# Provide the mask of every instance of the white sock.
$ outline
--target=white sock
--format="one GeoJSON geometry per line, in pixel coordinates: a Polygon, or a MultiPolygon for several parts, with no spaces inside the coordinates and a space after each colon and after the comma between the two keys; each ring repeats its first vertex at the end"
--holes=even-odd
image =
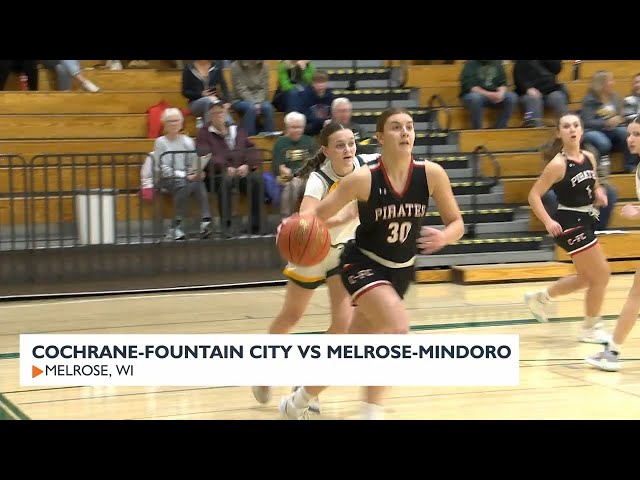
{"type": "Polygon", "coordinates": [[[598,317],[591,317],[585,316],[585,318],[583,324],[583,328],[587,329],[591,329],[597,326],[601,321],[601,317],[597,316],[598,317]]]}
{"type": "Polygon", "coordinates": [[[553,299],[549,296],[548,292],[548,289],[545,288],[541,293],[541,299],[542,299],[544,303],[548,303],[553,299]]]}
{"type": "Polygon", "coordinates": [[[608,350],[609,350],[617,354],[619,354],[622,345],[621,344],[617,344],[611,339],[608,343],[608,350]]]}
{"type": "Polygon", "coordinates": [[[303,387],[297,389],[293,397],[293,403],[295,407],[299,409],[306,408],[309,406],[309,402],[313,397],[309,395],[303,387]]]}
{"type": "Polygon", "coordinates": [[[363,409],[363,416],[365,420],[384,420],[384,413],[383,408],[381,405],[370,403],[365,402],[363,409]]]}

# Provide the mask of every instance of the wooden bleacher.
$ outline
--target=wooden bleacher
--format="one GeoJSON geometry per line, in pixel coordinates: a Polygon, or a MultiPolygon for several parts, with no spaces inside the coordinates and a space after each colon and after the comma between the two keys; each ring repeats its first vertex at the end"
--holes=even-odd
{"type": "MultiPolygon", "coordinates": [[[[514,204],[519,204],[523,205],[528,203],[528,194],[536,178],[505,178],[503,181],[505,193],[505,203],[514,204]]],[[[614,174],[609,176],[609,183],[616,188],[620,199],[631,199],[636,197],[635,182],[634,178],[632,174],[614,174]]]]}
{"type": "MultiPolygon", "coordinates": [[[[460,86],[458,81],[451,82],[453,83],[434,86],[433,85],[424,87],[417,85],[414,86],[420,90],[420,105],[427,105],[432,96],[436,95],[440,96],[449,107],[461,107],[462,103],[460,96],[460,86]]],[[[568,81],[565,84],[569,93],[571,104],[570,110],[576,110],[580,108],[580,103],[592,85],[590,79],[582,79],[584,80],[568,81]]],[[[615,79],[614,88],[617,94],[622,97],[629,95],[634,75],[626,77],[619,77],[615,79]]],[[[512,90],[514,85],[511,85],[512,90]]]]}
{"type": "MultiPolygon", "coordinates": [[[[507,152],[505,153],[495,153],[493,154],[498,162],[500,169],[501,178],[537,177],[539,175],[546,164],[543,158],[542,152],[507,152]]],[[[624,172],[624,158],[622,152],[614,152],[611,156],[611,173],[615,174],[624,172]]],[[[479,168],[482,175],[488,176],[492,176],[494,173],[493,165],[486,157],[482,157],[479,168]]]]}
{"type": "Polygon", "coordinates": [[[537,149],[551,138],[552,131],[547,128],[509,128],[507,129],[471,130],[465,130],[459,131],[459,144],[461,152],[471,152],[478,146],[483,145],[492,152],[524,151],[537,149]]]}
{"type": "Polygon", "coordinates": [[[46,154],[52,155],[56,154],[99,153],[149,152],[153,149],[154,139],[144,138],[130,138],[114,139],[110,138],[100,139],[96,138],[74,139],[28,140],[0,140],[0,153],[5,154],[19,154],[27,161],[35,155],[46,154]]]}
{"type": "Polygon", "coordinates": [[[54,91],[20,92],[7,91],[0,95],[0,113],[15,115],[36,115],[45,113],[50,115],[75,114],[144,114],[149,107],[163,100],[173,106],[180,108],[186,108],[187,102],[178,90],[142,91],[105,91],[95,95],[90,95],[85,92],[58,92],[54,91]]]}
{"type": "MultiPolygon", "coordinates": [[[[553,279],[575,273],[575,269],[567,254],[559,248],[555,247],[557,261],[549,262],[516,263],[510,264],[479,265],[457,266],[452,267],[452,275],[454,280],[464,284],[512,281],[533,281],[553,279]]],[[[633,248],[629,248],[629,243],[633,244],[639,240],[640,230],[631,230],[623,234],[600,234],[598,238],[609,261],[609,265],[612,273],[634,273],[640,266],[640,252],[633,248]]]]}
{"type": "MultiPolygon", "coordinates": [[[[180,93],[181,72],[157,64],[157,68],[114,71],[92,69],[82,72],[103,89],[100,93],[54,92],[51,74],[44,70],[39,71],[41,92],[6,91],[0,94],[0,153],[16,153],[27,159],[39,154],[147,152],[151,150],[154,140],[147,138],[146,109],[161,100],[182,108],[187,105],[180,93]]],[[[481,144],[494,153],[500,164],[507,203],[526,206],[528,191],[543,166],[541,153],[535,151],[552,137],[553,128],[519,128],[522,114],[518,105],[507,129],[470,131],[468,117],[460,103],[458,81],[463,61],[451,65],[408,65],[406,87],[419,89],[422,108],[433,94],[441,95],[451,108],[453,130],[459,134],[460,152],[470,152],[481,144]]],[[[555,278],[572,271],[573,267],[559,252],[556,261],[532,264],[486,265],[423,271],[418,272],[418,281],[461,281],[471,283],[502,280],[555,278]]],[[[60,174],[47,172],[45,181],[44,167],[37,167],[29,174],[37,191],[96,187],[98,172],[108,170],[110,175],[103,176],[102,187],[107,180],[120,189],[136,188],[139,183],[139,169],[126,166],[127,159],[121,157],[119,166],[91,166],[89,183],[70,176],[69,169],[60,169],[60,174]]],[[[640,71],[640,61],[585,61],[581,63],[579,80],[573,80],[573,60],[566,60],[560,77],[569,89],[573,108],[579,108],[579,103],[589,87],[591,75],[601,69],[612,71],[616,79],[616,90],[621,96],[630,92],[632,76],[640,71]]],[[[36,197],[30,200],[0,198],[0,225],[23,222],[28,210],[35,212],[36,223],[73,219],[73,199],[70,194],[57,198],[36,197]],[[14,209],[13,219],[8,213],[10,203],[14,209]]],[[[613,272],[634,271],[638,262],[628,248],[628,236],[611,236],[601,239],[610,257],[613,272]]],[[[636,197],[633,176],[622,173],[622,156],[613,155],[611,183],[619,190],[620,206],[636,197]]],[[[153,206],[141,202],[136,192],[119,194],[116,203],[117,219],[125,220],[129,212],[142,212],[142,218],[152,219],[153,206]]],[[[15,171],[11,179],[13,192],[24,190],[26,172],[15,171]]],[[[631,223],[620,217],[618,208],[613,213],[611,228],[632,228],[631,223]]],[[[0,191],[7,191],[9,184],[6,166],[0,165],[0,191]]],[[[271,150],[275,138],[254,138],[258,147],[271,150]]],[[[531,213],[529,230],[540,232],[542,227],[531,213]]],[[[482,161],[481,173],[492,176],[493,170],[489,162],[482,161]]],[[[195,136],[194,118],[187,118],[186,132],[195,136]]],[[[488,109],[484,120],[488,126],[493,120],[495,113],[488,109]]],[[[171,215],[170,200],[162,199],[165,214],[171,215]]],[[[282,129],[282,114],[276,113],[276,128],[282,129]]],[[[275,91],[275,71],[271,71],[270,89],[275,91]]],[[[105,61],[81,61],[85,68],[105,61]]],[[[508,79],[513,66],[507,65],[508,79]]]]}

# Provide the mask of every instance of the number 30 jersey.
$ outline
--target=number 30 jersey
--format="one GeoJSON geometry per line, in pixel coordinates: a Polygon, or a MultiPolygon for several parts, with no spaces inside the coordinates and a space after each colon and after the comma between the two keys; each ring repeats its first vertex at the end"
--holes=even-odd
{"type": "Polygon", "coordinates": [[[429,205],[429,190],[425,170],[425,162],[412,159],[406,181],[401,191],[395,191],[389,180],[381,158],[368,164],[371,174],[371,187],[368,202],[358,201],[360,223],[356,231],[356,244],[364,254],[390,268],[403,268],[414,264],[417,251],[416,241],[429,205]]]}

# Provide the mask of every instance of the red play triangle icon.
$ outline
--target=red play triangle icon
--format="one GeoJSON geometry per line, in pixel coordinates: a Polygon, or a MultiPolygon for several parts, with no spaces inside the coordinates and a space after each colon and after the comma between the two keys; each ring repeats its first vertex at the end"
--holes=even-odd
{"type": "Polygon", "coordinates": [[[38,376],[43,373],[43,370],[42,370],[34,365],[32,365],[32,378],[34,378],[38,376]]]}

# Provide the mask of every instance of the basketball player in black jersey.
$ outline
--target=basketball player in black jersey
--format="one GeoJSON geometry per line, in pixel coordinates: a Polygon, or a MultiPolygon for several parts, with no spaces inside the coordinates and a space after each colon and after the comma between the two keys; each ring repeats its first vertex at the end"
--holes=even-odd
{"type": "Polygon", "coordinates": [[[548,321],[545,308],[551,299],[586,288],[585,308],[586,314],[579,337],[580,341],[590,343],[606,343],[608,339],[600,321],[600,313],[610,275],[608,263],[595,234],[598,211],[597,206],[607,206],[606,190],[598,183],[596,161],[593,153],[579,149],[584,130],[580,117],[574,114],[566,114],[558,120],[557,134],[562,142],[562,149],[547,165],[529,193],[529,202],[534,212],[558,245],[570,255],[576,270],[577,274],[560,279],[543,291],[525,293],[525,300],[535,318],[542,322],[548,321]],[[550,218],[542,203],[541,198],[551,187],[557,195],[559,206],[554,217],[550,218]]]}
{"type": "MultiPolygon", "coordinates": [[[[347,244],[341,257],[341,277],[355,307],[349,334],[405,334],[409,332],[409,317],[403,303],[403,298],[414,277],[415,258],[418,251],[425,254],[432,253],[461,238],[464,232],[463,220],[448,177],[443,168],[435,163],[415,160],[412,155],[415,137],[414,124],[411,116],[405,109],[391,108],[381,114],[376,123],[376,137],[382,148],[382,157],[347,176],[334,191],[322,200],[315,209],[315,215],[324,220],[333,216],[352,200],[358,200],[360,224],[357,229],[355,239],[347,244]],[[445,227],[441,230],[421,226],[429,204],[430,195],[434,198],[445,227]]],[[[304,418],[310,401],[318,396],[325,387],[303,387],[280,401],[280,413],[291,420],[304,418]]],[[[384,387],[367,387],[364,418],[369,419],[381,418],[384,387]]]]}
{"type": "MultiPolygon", "coordinates": [[[[637,270],[626,300],[618,318],[611,338],[603,351],[586,358],[587,363],[602,370],[614,372],[620,370],[619,357],[622,346],[635,325],[640,309],[640,270],[637,270]]],[[[640,155],[640,117],[636,117],[627,127],[627,144],[631,153],[635,155],[640,155]]],[[[640,206],[628,204],[622,208],[621,214],[628,220],[640,220],[640,206]]],[[[636,176],[640,172],[636,171],[636,176]]]]}

